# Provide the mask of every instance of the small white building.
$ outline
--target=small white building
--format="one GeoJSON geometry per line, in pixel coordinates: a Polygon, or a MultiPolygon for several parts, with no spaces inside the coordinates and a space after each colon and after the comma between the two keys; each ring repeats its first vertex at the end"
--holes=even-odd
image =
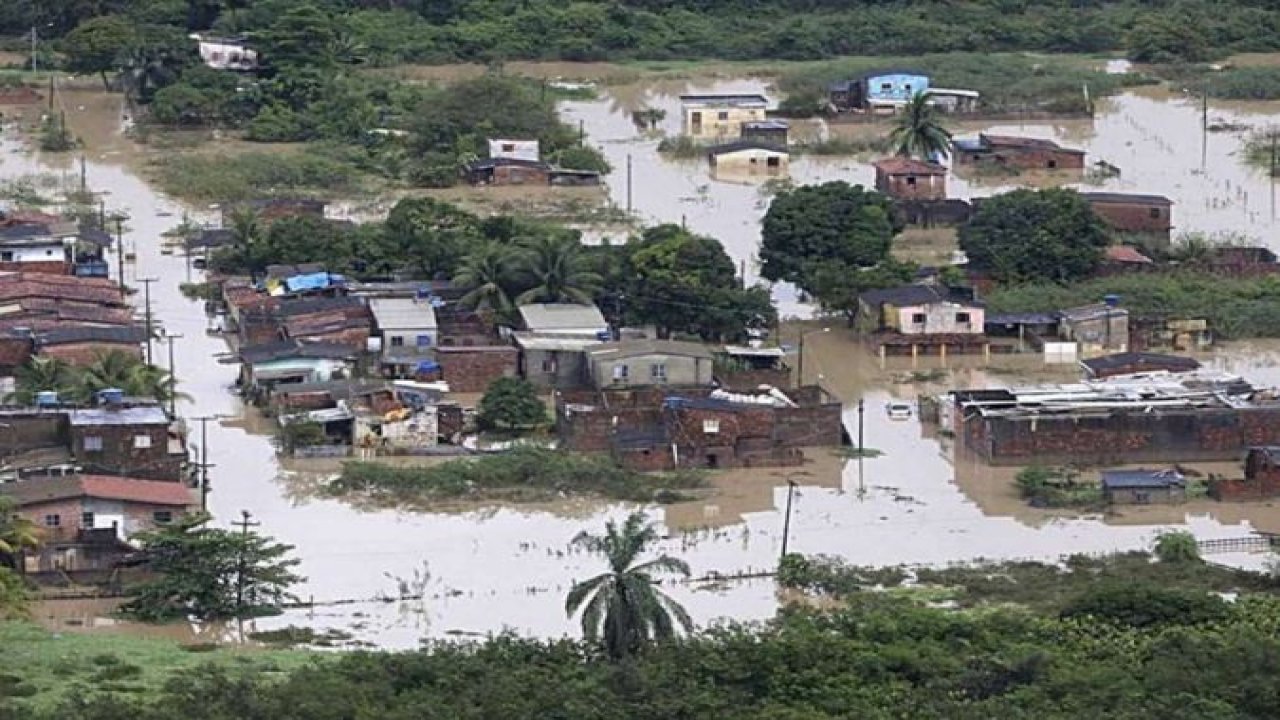
{"type": "Polygon", "coordinates": [[[259,62],[258,52],[247,45],[243,40],[235,38],[226,38],[194,34],[188,37],[197,41],[200,58],[205,65],[213,69],[237,71],[249,71],[257,69],[259,62]]]}
{"type": "Polygon", "coordinates": [[[494,159],[498,158],[519,160],[531,162],[541,162],[539,140],[490,139],[488,140],[489,158],[494,159]]]}
{"type": "Polygon", "coordinates": [[[706,138],[739,137],[743,123],[767,120],[768,99],[762,95],[754,94],[699,94],[679,96],[682,106],[682,124],[685,134],[695,137],[706,138]]]}
{"type": "Polygon", "coordinates": [[[750,174],[777,174],[785,171],[789,162],[789,154],[785,147],[760,140],[740,140],[708,148],[708,161],[713,169],[723,171],[744,172],[750,174]]]}

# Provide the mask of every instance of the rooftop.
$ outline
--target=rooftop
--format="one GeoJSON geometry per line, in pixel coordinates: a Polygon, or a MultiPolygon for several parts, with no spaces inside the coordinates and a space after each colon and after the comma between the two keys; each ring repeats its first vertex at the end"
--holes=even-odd
{"type": "Polygon", "coordinates": [[[291,339],[247,346],[240,349],[239,354],[240,361],[252,364],[261,363],[288,358],[313,358],[346,359],[355,355],[356,351],[349,346],[335,343],[321,342],[307,342],[296,339],[291,339]]]}
{"type": "Polygon", "coordinates": [[[608,330],[608,324],[599,309],[594,305],[562,303],[554,304],[537,303],[519,306],[519,313],[526,329],[533,332],[561,332],[573,330],[589,331],[593,333],[608,330]]]}
{"type": "Polygon", "coordinates": [[[742,123],[742,129],[767,130],[789,130],[789,123],[784,120],[763,120],[761,121],[748,121],[742,123]]]}
{"type": "Polygon", "coordinates": [[[70,410],[68,414],[69,422],[72,427],[91,426],[135,425],[169,425],[170,420],[164,410],[159,405],[113,408],[103,407],[70,410]]]}
{"type": "Polygon", "coordinates": [[[692,357],[702,359],[713,359],[713,354],[709,347],[701,343],[667,340],[646,339],[606,343],[597,345],[586,352],[592,359],[620,359],[648,355],[666,355],[692,357]]]}
{"type": "Polygon", "coordinates": [[[768,106],[768,101],[765,96],[757,94],[688,94],[678,96],[682,104],[691,106],[764,108],[768,106]]]}
{"type": "Polygon", "coordinates": [[[707,152],[709,156],[714,156],[746,150],[759,150],[781,154],[788,154],[787,148],[781,145],[760,140],[746,139],[716,145],[708,148],[707,152]]]}
{"type": "Polygon", "coordinates": [[[1061,147],[1055,140],[1020,136],[999,135],[983,133],[978,136],[983,145],[996,149],[1002,148],[1011,149],[1040,150],[1050,150],[1075,154],[1084,155],[1085,151],[1061,147]]]}
{"type": "Polygon", "coordinates": [[[1170,206],[1174,203],[1166,197],[1158,195],[1136,194],[1109,192],[1082,192],[1079,194],[1091,203],[1114,204],[1130,204],[1149,205],[1170,206]]]}
{"type": "Polygon", "coordinates": [[[873,165],[877,170],[893,175],[903,174],[918,175],[945,175],[948,170],[944,167],[936,164],[902,156],[895,156],[876,161],[873,165]]]}
{"type": "Polygon", "coordinates": [[[182,483],[147,480],[124,477],[74,474],[61,476],[35,478],[0,485],[0,493],[14,499],[19,506],[40,504],[74,498],[88,498],[180,507],[193,505],[194,501],[191,490],[182,483]]]}
{"type": "Polygon", "coordinates": [[[117,325],[107,326],[66,324],[41,332],[36,338],[39,345],[44,346],[78,343],[97,343],[140,344],[147,340],[146,329],[131,325],[117,325]]]}
{"type": "Polygon", "coordinates": [[[1173,372],[1180,372],[1198,370],[1202,365],[1196,360],[1189,357],[1147,352],[1123,352],[1084,360],[1081,364],[1094,373],[1123,368],[1138,364],[1154,366],[1173,372]]]}
{"type": "Polygon", "coordinates": [[[513,337],[517,345],[524,350],[541,351],[582,352],[603,343],[597,337],[582,335],[546,334],[525,332],[515,332],[513,337]]]}
{"type": "Polygon", "coordinates": [[[974,301],[962,290],[943,287],[933,284],[912,284],[869,291],[861,294],[858,298],[861,302],[873,307],[888,304],[897,306],[930,304],[944,302],[948,302],[975,307],[981,306],[980,302],[974,301]]]}
{"type": "Polygon", "coordinates": [[[424,299],[396,297],[375,297],[368,300],[369,307],[378,326],[382,331],[395,330],[435,329],[437,325],[435,311],[431,303],[424,299]]]}
{"type": "Polygon", "coordinates": [[[891,75],[904,75],[920,77],[928,77],[927,73],[914,69],[886,67],[867,70],[852,78],[833,83],[829,86],[829,90],[846,91],[852,86],[870,79],[891,75]]]}
{"type": "Polygon", "coordinates": [[[1113,245],[1106,248],[1105,255],[1105,259],[1112,262],[1143,264],[1152,264],[1153,260],[1131,246],[1125,245],[1113,245]]]}
{"type": "Polygon", "coordinates": [[[1103,489],[1141,489],[1150,488],[1159,489],[1184,485],[1185,479],[1181,474],[1174,470],[1130,469],[1113,469],[1101,471],[1103,489]]]}
{"type": "Polygon", "coordinates": [[[1254,388],[1238,376],[1209,370],[1174,373],[1163,371],[1117,376],[1099,380],[1086,380],[1076,383],[1054,384],[995,390],[966,390],[954,392],[957,404],[966,414],[975,413],[982,416],[1032,419],[1054,415],[1107,415],[1117,412],[1141,412],[1252,407],[1269,401],[1255,399],[1254,388]]]}

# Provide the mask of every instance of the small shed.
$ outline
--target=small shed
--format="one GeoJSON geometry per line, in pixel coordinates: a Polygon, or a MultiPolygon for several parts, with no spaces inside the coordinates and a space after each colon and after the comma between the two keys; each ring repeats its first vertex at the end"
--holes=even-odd
{"type": "Polygon", "coordinates": [[[981,133],[976,140],[960,139],[953,141],[956,165],[974,165],[989,164],[1025,170],[1083,169],[1086,151],[1061,146],[1051,139],[981,133]]]}
{"type": "Polygon", "coordinates": [[[946,168],[940,165],[900,156],[878,160],[874,165],[876,172],[875,186],[878,191],[897,199],[920,200],[943,200],[946,196],[946,168]]]}
{"type": "Polygon", "coordinates": [[[782,120],[745,121],[741,127],[741,139],[760,141],[780,146],[786,146],[789,138],[789,124],[782,120]]]}
{"type": "Polygon", "coordinates": [[[1161,371],[1174,373],[1195,371],[1202,365],[1193,358],[1166,354],[1143,352],[1123,352],[1089,359],[1080,362],[1086,377],[1090,379],[1099,379],[1121,375],[1161,371]]]}
{"type": "Polygon", "coordinates": [[[1184,502],[1186,498],[1186,485],[1184,476],[1174,469],[1156,470],[1144,469],[1114,469],[1102,471],[1102,487],[1105,500],[1111,504],[1168,504],[1184,502]]]}
{"type": "Polygon", "coordinates": [[[471,185],[546,185],[550,183],[551,167],[544,162],[500,157],[477,160],[465,166],[463,175],[471,185]]]}
{"type": "Polygon", "coordinates": [[[713,168],[724,170],[735,170],[781,172],[788,164],[789,156],[785,146],[757,140],[741,140],[714,146],[708,149],[708,161],[713,168]]]}

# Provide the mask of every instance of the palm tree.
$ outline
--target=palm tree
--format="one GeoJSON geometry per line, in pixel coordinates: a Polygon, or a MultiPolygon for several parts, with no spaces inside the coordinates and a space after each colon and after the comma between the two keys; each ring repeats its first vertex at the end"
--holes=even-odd
{"type": "Polygon", "coordinates": [[[636,653],[652,640],[666,640],[675,636],[677,623],[685,632],[691,631],[693,623],[685,609],[656,588],[655,574],[670,573],[688,577],[691,571],[684,561],[666,555],[635,565],[638,556],[658,537],[653,526],[645,522],[644,516],[639,512],[631,514],[620,528],[610,521],[603,536],[581,533],[573,539],[572,544],[604,556],[609,564],[609,571],[574,585],[566,598],[565,611],[571,618],[581,610],[581,625],[585,637],[592,641],[602,640],[607,653],[614,659],[621,659],[636,653]]]}
{"type": "Polygon", "coordinates": [[[36,526],[31,521],[16,514],[14,500],[0,495],[0,566],[16,569],[16,556],[24,549],[38,547],[39,541],[36,526]]]}
{"type": "Polygon", "coordinates": [[[559,235],[540,235],[523,241],[521,254],[517,260],[517,271],[521,279],[532,286],[516,298],[517,305],[538,302],[591,304],[593,294],[599,289],[602,279],[597,273],[590,271],[580,243],[576,238],[559,235]]]}
{"type": "Polygon", "coordinates": [[[917,93],[907,103],[898,115],[896,125],[890,135],[890,139],[898,155],[929,160],[937,156],[945,157],[949,155],[951,134],[941,123],[938,110],[928,100],[926,93],[917,93]]]}
{"type": "Polygon", "coordinates": [[[17,369],[15,376],[15,391],[6,396],[6,401],[29,405],[34,403],[38,392],[56,391],[61,395],[75,394],[77,383],[74,370],[66,362],[56,358],[33,356],[17,369]]]}
{"type": "Polygon", "coordinates": [[[494,241],[486,241],[465,256],[452,282],[469,290],[458,302],[462,307],[475,310],[490,310],[504,314],[511,310],[512,304],[508,290],[512,276],[514,254],[510,247],[494,241]]]}
{"type": "Polygon", "coordinates": [[[119,389],[128,395],[152,397],[163,403],[169,399],[174,385],[168,371],[153,365],[149,365],[128,352],[116,349],[96,354],[94,361],[81,371],[79,379],[82,396],[89,397],[103,389],[119,389]]]}

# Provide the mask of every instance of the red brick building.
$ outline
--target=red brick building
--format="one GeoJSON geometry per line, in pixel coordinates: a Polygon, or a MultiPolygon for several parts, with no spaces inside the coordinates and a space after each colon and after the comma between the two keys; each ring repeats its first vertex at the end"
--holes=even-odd
{"type": "Polygon", "coordinates": [[[105,405],[101,407],[71,410],[67,413],[71,451],[77,464],[94,473],[129,476],[158,480],[177,481],[182,478],[187,459],[185,444],[181,435],[171,429],[171,422],[164,410],[157,405],[127,406],[105,405]]]}
{"type": "Polygon", "coordinates": [[[74,366],[84,367],[91,364],[103,353],[115,351],[124,353],[139,360],[143,360],[143,345],[146,341],[146,330],[137,326],[109,326],[67,325],[38,333],[34,337],[35,352],[38,356],[60,359],[74,366]]]}
{"type": "Polygon", "coordinates": [[[874,163],[876,174],[875,186],[878,191],[896,199],[911,200],[942,200],[946,198],[946,167],[906,157],[897,156],[880,160],[874,163]]]}
{"type": "Polygon", "coordinates": [[[1102,192],[1086,192],[1081,194],[1100,218],[1114,230],[1152,239],[1158,247],[1168,247],[1172,226],[1172,201],[1164,196],[1102,192]]]}
{"type": "Polygon", "coordinates": [[[440,347],[435,348],[436,361],[440,366],[442,379],[448,383],[451,392],[470,393],[480,393],[485,391],[491,382],[502,377],[515,377],[518,373],[519,350],[515,347],[502,345],[440,347]]]}
{"type": "Polygon", "coordinates": [[[1259,446],[1249,448],[1244,463],[1244,479],[1213,478],[1210,483],[1210,493],[1214,498],[1223,501],[1254,500],[1280,496],[1280,446],[1259,446]]]}
{"type": "Polygon", "coordinates": [[[975,140],[956,140],[953,145],[956,166],[977,165],[992,165],[1022,170],[1083,170],[1085,154],[1083,150],[1062,147],[1053,140],[1015,136],[994,135],[983,133],[975,140]]]}

